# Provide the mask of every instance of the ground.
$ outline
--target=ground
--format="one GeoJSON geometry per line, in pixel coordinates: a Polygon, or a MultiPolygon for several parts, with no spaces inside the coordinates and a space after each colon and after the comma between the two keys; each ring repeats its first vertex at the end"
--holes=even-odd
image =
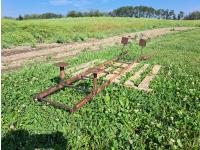
{"type": "Polygon", "coordinates": [[[60,61],[64,59],[66,57],[77,55],[84,51],[94,51],[101,50],[103,47],[108,46],[113,46],[117,44],[120,44],[121,37],[124,36],[130,36],[137,39],[142,38],[151,39],[168,33],[172,33],[184,30],[189,30],[194,28],[192,27],[175,27],[173,28],[164,28],[151,30],[147,30],[140,32],[125,34],[118,36],[111,37],[99,40],[97,39],[93,39],[88,41],[80,42],[76,42],[65,44],[46,44],[38,45],[37,48],[33,48],[25,46],[26,47],[19,47],[11,49],[3,49],[1,53],[2,55],[2,71],[8,71],[19,68],[24,65],[43,61],[47,61],[47,60],[52,62],[57,60],[60,61]]]}
{"type": "MultiPolygon", "coordinates": [[[[38,148],[71,149],[198,149],[200,142],[199,136],[200,126],[200,105],[199,101],[200,97],[200,84],[199,80],[200,72],[200,29],[194,29],[192,30],[182,31],[157,37],[150,40],[144,50],[145,55],[150,54],[154,56],[149,59],[141,62],[141,64],[148,64],[152,66],[158,64],[162,66],[160,71],[150,85],[153,92],[149,93],[135,89],[125,87],[114,83],[101,92],[82,108],[73,114],[67,112],[60,109],[56,109],[42,103],[33,101],[33,95],[55,84],[55,78],[58,74],[58,68],[54,67],[48,63],[33,64],[14,72],[8,72],[2,75],[2,145],[8,149],[31,149],[38,148]]],[[[69,63],[71,67],[97,59],[109,60],[120,53],[121,46],[117,45],[112,47],[102,47],[100,51],[86,51],[72,58],[68,57],[62,59],[69,63]]],[[[53,94],[50,98],[61,102],[73,104],[86,95],[84,93],[66,88],[57,93],[53,94]]],[[[130,52],[123,60],[132,61],[136,59],[140,53],[140,48],[134,40],[126,49],[130,52]]],[[[89,80],[83,83],[90,89],[93,81],[89,80]]],[[[124,78],[128,78],[133,74],[127,74],[124,78]]],[[[146,73],[140,75],[144,78],[146,73]]],[[[135,84],[140,83],[137,80],[135,84]]],[[[137,70],[132,70],[133,73],[137,70]]]]}

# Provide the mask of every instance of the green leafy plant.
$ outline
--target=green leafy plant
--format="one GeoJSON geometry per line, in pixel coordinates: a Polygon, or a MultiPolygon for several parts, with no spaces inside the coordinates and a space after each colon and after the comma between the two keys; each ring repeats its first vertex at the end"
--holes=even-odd
{"type": "MultiPolygon", "coordinates": [[[[150,59],[141,63],[156,64],[160,64],[162,67],[159,73],[151,83],[150,87],[155,91],[148,93],[125,87],[119,84],[112,84],[93,98],[93,99],[76,112],[72,114],[60,109],[56,109],[50,106],[33,100],[33,94],[37,93],[51,86],[55,85],[53,78],[58,77],[58,69],[50,64],[37,64],[25,67],[17,72],[10,72],[2,74],[2,83],[1,81],[2,93],[1,101],[2,144],[8,149],[18,148],[23,149],[41,148],[74,149],[199,149],[199,132],[200,128],[199,113],[200,108],[199,101],[200,81],[199,83],[200,65],[200,44],[198,40],[193,39],[200,39],[200,29],[172,34],[151,40],[144,49],[144,54],[155,53],[157,54],[150,59]]],[[[72,66],[90,61],[96,59],[110,59],[120,53],[119,47],[108,47],[101,51],[93,52],[86,52],[81,54],[76,57],[65,60],[72,66]]],[[[66,88],[48,97],[51,99],[68,104],[71,106],[77,102],[87,94],[70,88],[66,88]]],[[[138,56],[140,47],[132,43],[125,48],[129,51],[129,55],[122,60],[132,61],[138,56]]],[[[92,87],[92,79],[75,84],[91,89],[92,87]]],[[[98,84],[101,84],[102,80],[98,80],[98,84]]],[[[68,78],[72,74],[67,74],[68,78]]]]}
{"type": "Polygon", "coordinates": [[[82,18],[68,18],[56,19],[42,20],[38,19],[32,20],[25,20],[19,21],[6,19],[2,19],[2,46],[7,47],[14,47],[22,45],[30,45],[33,41],[37,43],[48,43],[74,41],[84,41],[90,38],[94,38],[101,39],[110,36],[126,33],[140,31],[146,29],[158,28],[167,27],[185,26],[198,27],[200,22],[195,20],[189,21],[182,20],[174,21],[167,20],[149,19],[125,18],[115,17],[114,19],[110,17],[86,17],[82,18]]]}

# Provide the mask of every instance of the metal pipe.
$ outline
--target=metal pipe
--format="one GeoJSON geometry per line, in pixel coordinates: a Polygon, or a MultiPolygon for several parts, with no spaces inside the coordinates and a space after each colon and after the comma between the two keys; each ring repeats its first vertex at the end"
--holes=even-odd
{"type": "Polygon", "coordinates": [[[93,73],[93,78],[94,76],[93,81],[93,91],[97,90],[96,89],[97,83],[97,73],[93,73]]]}
{"type": "Polygon", "coordinates": [[[63,80],[64,80],[65,74],[64,67],[60,67],[60,79],[63,80]]]}
{"type": "Polygon", "coordinates": [[[57,108],[60,108],[65,110],[70,111],[70,109],[71,109],[68,105],[57,102],[51,100],[45,99],[42,100],[47,103],[48,103],[53,106],[57,108]]]}

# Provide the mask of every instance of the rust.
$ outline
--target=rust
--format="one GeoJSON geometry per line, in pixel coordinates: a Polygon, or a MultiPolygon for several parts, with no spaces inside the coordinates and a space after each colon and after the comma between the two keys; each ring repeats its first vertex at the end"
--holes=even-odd
{"type": "Polygon", "coordinates": [[[112,77],[107,81],[92,92],[87,96],[81,100],[81,101],[76,104],[75,105],[71,111],[72,112],[74,112],[80,108],[90,100],[92,99],[90,98],[92,98],[101,91],[107,86],[112,83],[112,81],[116,79],[119,75],[123,74],[125,71],[131,67],[133,63],[136,63],[134,62],[130,64],[123,69],[118,73],[113,75],[113,77],[112,77]]]}
{"type": "MultiPolygon", "coordinates": [[[[51,87],[48,89],[36,95],[36,99],[38,99],[40,101],[47,96],[65,87],[65,85],[69,85],[73,83],[74,81],[79,80],[84,76],[86,76],[94,72],[92,72],[94,68],[90,68],[88,69],[84,72],[68,79],[52,87],[51,87]]],[[[115,61],[119,59],[128,53],[126,52],[125,52],[121,54],[112,59],[98,65],[98,67],[101,67],[112,62],[113,61],[115,61]]]]}
{"type": "Polygon", "coordinates": [[[93,91],[97,90],[96,89],[97,83],[97,74],[95,73],[93,73],[93,78],[94,76],[93,81],[93,91]]]}
{"type": "Polygon", "coordinates": [[[43,99],[44,103],[45,101],[46,103],[51,105],[57,108],[63,109],[69,111],[71,109],[68,105],[57,102],[53,101],[54,100],[43,99]]]}
{"type": "Polygon", "coordinates": [[[68,65],[68,64],[64,62],[60,62],[55,64],[54,65],[60,68],[60,77],[61,81],[64,80],[65,74],[64,70],[66,65],[67,67],[68,65]]]}
{"type": "Polygon", "coordinates": [[[47,96],[61,89],[65,86],[63,83],[59,83],[61,84],[57,84],[57,85],[46,90],[36,95],[35,98],[40,101],[47,96]]]}
{"type": "Polygon", "coordinates": [[[93,91],[95,91],[97,86],[97,78],[98,74],[104,71],[103,69],[99,68],[94,68],[92,72],[93,72],[93,91]]]}
{"type": "Polygon", "coordinates": [[[121,42],[123,45],[127,45],[128,43],[129,38],[125,37],[122,37],[121,42]]]}
{"type": "Polygon", "coordinates": [[[64,67],[68,66],[68,64],[64,62],[61,62],[54,64],[55,66],[60,67],[64,67]]]}
{"type": "Polygon", "coordinates": [[[139,42],[139,46],[143,47],[142,48],[146,46],[146,40],[142,39],[140,39],[139,42]]]}
{"type": "MultiPolygon", "coordinates": [[[[113,62],[116,62],[125,55],[129,53],[126,51],[125,51],[123,52],[114,58],[98,65],[96,67],[90,68],[85,71],[70,78],[66,80],[64,80],[64,67],[69,65],[63,62],[62,62],[55,64],[55,66],[60,67],[60,74],[61,82],[58,84],[36,95],[36,97],[35,97],[38,101],[42,101],[47,103],[55,107],[59,108],[64,109],[70,112],[74,112],[80,108],[89,101],[97,94],[101,91],[107,86],[113,82],[116,78],[122,74],[128,69],[129,69],[134,62],[131,63],[127,66],[122,68],[121,66],[120,68],[121,70],[117,73],[113,74],[113,76],[107,81],[98,87],[97,86],[97,78],[99,73],[105,72],[105,70],[104,70],[106,66],[112,66],[113,62]],[[74,88],[73,83],[78,80],[80,80],[84,78],[87,78],[89,74],[93,74],[93,89],[90,93],[89,95],[88,95],[79,102],[74,105],[75,106],[71,108],[65,104],[60,103],[44,98],[51,94],[65,87],[70,87],[74,88]]],[[[123,37],[121,42],[125,45],[128,44],[128,38],[124,37],[123,37]]]]}
{"type": "Polygon", "coordinates": [[[61,88],[65,87],[65,84],[63,83],[58,84],[58,85],[51,88],[46,91],[39,94],[36,97],[39,101],[43,101],[48,103],[53,106],[59,108],[64,109],[72,113],[73,112],[74,112],[80,108],[89,101],[97,94],[101,91],[107,86],[112,83],[113,80],[115,79],[120,75],[126,71],[126,70],[130,68],[133,63],[131,63],[126,67],[122,69],[121,70],[119,73],[113,75],[113,77],[111,78],[103,84],[97,88],[97,79],[98,73],[102,72],[102,69],[93,69],[89,70],[92,71],[94,76],[93,83],[94,85],[93,90],[89,95],[84,98],[79,102],[72,108],[70,108],[66,105],[61,103],[55,102],[51,100],[44,99],[44,97],[45,97],[61,88]]]}

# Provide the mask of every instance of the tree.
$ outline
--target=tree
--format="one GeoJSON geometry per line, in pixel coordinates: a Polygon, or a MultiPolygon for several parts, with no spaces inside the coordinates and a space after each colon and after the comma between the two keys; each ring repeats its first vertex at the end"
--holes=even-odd
{"type": "Polygon", "coordinates": [[[110,14],[112,14],[112,16],[125,17],[133,17],[134,12],[134,8],[131,6],[127,6],[125,7],[121,7],[112,11],[110,14]]]}
{"type": "Polygon", "coordinates": [[[108,15],[105,13],[101,12],[98,10],[92,10],[89,12],[85,12],[71,11],[67,14],[67,17],[98,17],[108,15]]]}
{"type": "Polygon", "coordinates": [[[170,19],[171,19],[175,20],[176,18],[176,16],[174,10],[170,10],[169,15],[170,19]]]}
{"type": "Polygon", "coordinates": [[[125,6],[127,7],[121,7],[117,9],[116,9],[109,13],[111,16],[126,17],[131,17],[140,18],[142,17],[147,18],[151,18],[155,17],[155,9],[151,7],[143,6],[138,6],[134,7],[130,6],[125,6]]]}
{"type": "Polygon", "coordinates": [[[15,20],[19,20],[20,21],[24,19],[20,14],[19,17],[15,20]]]}
{"type": "Polygon", "coordinates": [[[39,14],[39,18],[44,19],[57,18],[62,18],[62,15],[60,14],[49,13],[51,12],[47,13],[44,13],[40,15],[39,14]]]}
{"type": "Polygon", "coordinates": [[[60,14],[56,14],[48,12],[49,13],[37,14],[28,14],[24,15],[24,19],[46,19],[56,18],[60,18],[64,17],[60,14]]]}
{"type": "Polygon", "coordinates": [[[178,20],[183,19],[184,15],[184,12],[182,11],[180,11],[178,15],[178,20]]]}
{"type": "Polygon", "coordinates": [[[80,14],[78,12],[74,11],[70,11],[69,13],[68,11],[67,17],[79,17],[80,14]]]}
{"type": "Polygon", "coordinates": [[[157,9],[159,10],[155,10],[155,17],[159,19],[161,18],[161,9],[157,9]]]}
{"type": "Polygon", "coordinates": [[[191,20],[200,20],[200,11],[195,11],[189,14],[189,15],[184,18],[184,19],[191,20]]]}
{"type": "Polygon", "coordinates": [[[167,9],[163,12],[165,12],[165,19],[170,19],[169,10],[170,9],[167,9]]]}
{"type": "Polygon", "coordinates": [[[15,18],[7,16],[2,17],[5,19],[15,19],[15,18]]]}

